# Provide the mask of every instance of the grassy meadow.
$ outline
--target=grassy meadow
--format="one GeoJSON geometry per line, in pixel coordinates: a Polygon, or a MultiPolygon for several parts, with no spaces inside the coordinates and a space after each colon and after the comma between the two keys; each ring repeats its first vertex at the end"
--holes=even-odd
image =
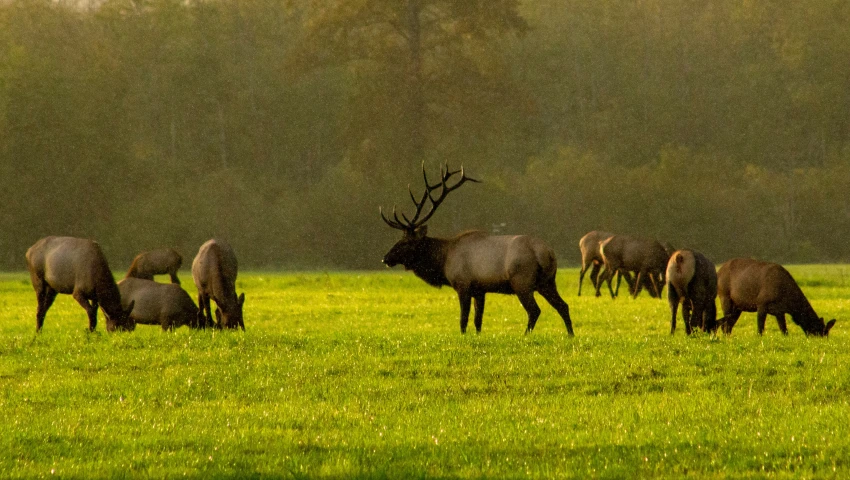
{"type": "MultiPolygon", "coordinates": [[[[584,296],[576,297],[578,270],[561,269],[557,281],[570,307],[577,336],[570,338],[555,311],[540,300],[543,313],[532,335],[524,335],[526,316],[515,297],[488,295],[482,334],[459,334],[457,298],[451,289],[434,289],[405,271],[326,273],[241,273],[237,290],[246,292],[245,332],[191,331],[185,327],[170,333],[143,324],[133,333],[106,334],[102,312],[96,334],[88,334],[85,313],[69,296],[60,296],[47,316],[43,332],[35,336],[35,296],[25,272],[0,275],[0,478],[184,477],[359,478],[619,478],[628,477],[761,478],[848,478],[850,467],[850,266],[812,266],[789,267],[821,316],[839,319],[828,339],[808,338],[789,320],[790,335],[783,337],[770,316],[764,337],[756,334],[755,314],[744,314],[730,337],[685,336],[681,320],[675,336],[670,337],[667,300],[593,297],[586,280],[584,296]]],[[[184,268],[180,277],[194,298],[192,279],[184,268]]]]}

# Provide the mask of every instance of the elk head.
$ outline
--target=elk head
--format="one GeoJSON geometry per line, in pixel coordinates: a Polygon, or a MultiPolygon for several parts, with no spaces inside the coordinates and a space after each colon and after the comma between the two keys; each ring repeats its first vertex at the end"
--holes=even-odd
{"type": "Polygon", "coordinates": [[[418,201],[408,185],[410,196],[416,208],[414,215],[410,218],[401,212],[401,219],[393,206],[392,219],[388,219],[380,208],[380,213],[383,220],[391,227],[403,231],[403,236],[384,257],[383,263],[390,267],[400,264],[409,270],[424,258],[427,257],[426,252],[429,247],[427,240],[427,222],[449,193],[468,181],[480,183],[480,181],[466,176],[462,166],[460,170],[450,171],[447,164],[441,168],[441,180],[433,185],[429,182],[423,161],[423,177],[426,189],[418,201]],[[460,173],[460,179],[452,185],[448,185],[449,179],[460,173]],[[431,203],[427,213],[423,215],[426,201],[431,203]],[[436,192],[440,193],[435,197],[436,192]]]}
{"type": "Polygon", "coordinates": [[[221,328],[238,329],[243,322],[243,306],[245,299],[245,295],[243,291],[236,300],[235,304],[227,306],[229,311],[224,311],[220,303],[215,311],[216,320],[221,328]]]}
{"type": "Polygon", "coordinates": [[[835,318],[826,323],[825,323],[823,318],[820,317],[814,327],[811,331],[808,331],[805,333],[817,336],[828,336],[829,332],[836,322],[835,318]],[[823,325],[822,329],[819,328],[823,325]]]}
{"type": "Polygon", "coordinates": [[[106,309],[101,308],[106,318],[106,325],[107,331],[111,332],[116,330],[123,331],[133,331],[136,326],[135,320],[130,316],[135,304],[135,300],[131,301],[126,310],[120,308],[120,304],[118,305],[119,311],[118,315],[110,316],[106,309]]]}

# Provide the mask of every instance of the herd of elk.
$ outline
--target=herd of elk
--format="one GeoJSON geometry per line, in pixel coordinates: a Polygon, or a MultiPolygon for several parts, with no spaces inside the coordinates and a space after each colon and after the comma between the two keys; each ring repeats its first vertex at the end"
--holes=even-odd
{"type": "Polygon", "coordinates": [[[233,249],[224,240],[212,239],[202,245],[193,263],[192,271],[198,292],[200,309],[180,286],[176,275],[183,258],[171,248],[141,253],[134,260],[126,277],[117,284],[100,247],[96,242],[82,238],[50,236],[37,241],[26,253],[27,266],[37,298],[36,331],[41,332],[47,311],[53,303],[58,293],[70,294],[88,313],[90,331],[94,331],[97,324],[97,309],[103,310],[107,320],[107,330],[134,330],[137,324],[159,325],[166,331],[185,325],[191,328],[245,328],[242,312],[244,293],[237,298],[235,291],[237,263],[233,249]],[[163,284],[153,281],[155,274],[169,274],[173,283],[163,284]],[[217,303],[215,314],[217,321],[212,320],[210,299],[217,303]]]}
{"type": "MultiPolygon", "coordinates": [[[[87,312],[90,332],[96,329],[98,308],[104,312],[108,330],[134,330],[137,324],[160,325],[166,331],[185,325],[191,328],[245,329],[243,315],[245,293],[236,294],[238,264],[233,248],[224,240],[212,239],[202,244],[192,264],[192,276],[198,292],[198,306],[181,286],[177,274],[183,259],[174,249],[152,250],[136,255],[125,278],[117,284],[99,244],[82,238],[49,236],[38,241],[26,251],[27,266],[37,298],[36,331],[41,332],[47,312],[59,293],[71,295],[87,312]],[[171,285],[153,281],[155,275],[170,275],[171,285]],[[215,317],[210,303],[216,302],[215,317]]],[[[688,249],[675,250],[654,240],[591,230],[579,242],[581,254],[578,295],[588,268],[597,298],[605,281],[613,299],[624,277],[634,298],[645,286],[653,297],[660,297],[666,284],[671,316],[671,335],[675,332],[679,305],[682,309],[686,332],[689,336],[696,327],[713,334],[719,329],[730,335],[742,312],[757,312],[758,335],[763,335],[767,314],[775,316],[781,332],[787,335],[786,314],[808,335],[827,336],[837,320],[826,323],[816,313],[791,274],[781,265],[742,258],[731,259],[718,269],[704,254],[688,249]],[[724,317],[717,319],[716,297],[720,298],[724,317]],[[611,284],[617,275],[616,292],[611,284]]],[[[416,210],[410,217],[393,209],[389,219],[380,208],[380,215],[385,223],[403,234],[382,260],[389,268],[400,264],[433,287],[452,286],[460,302],[460,331],[465,334],[474,299],[474,324],[477,332],[481,332],[486,293],[515,294],[528,315],[526,333],[532,332],[541,313],[534,294],[538,293],[560,314],[570,337],[574,335],[569,308],[556,287],[557,262],[553,249],[541,240],[528,235],[490,235],[482,231],[468,231],[449,238],[429,237],[427,224],[448,195],[468,182],[481,183],[465,175],[463,168],[452,172],[447,165],[441,169],[439,182],[431,184],[423,163],[424,192],[419,198],[407,187],[416,210]]]]}

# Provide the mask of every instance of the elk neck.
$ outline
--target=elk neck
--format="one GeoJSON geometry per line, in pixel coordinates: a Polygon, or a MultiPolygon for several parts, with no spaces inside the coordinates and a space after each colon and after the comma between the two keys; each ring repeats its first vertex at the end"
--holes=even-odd
{"type": "Polygon", "coordinates": [[[444,239],[428,237],[422,238],[417,249],[417,254],[408,265],[404,265],[407,269],[412,270],[415,275],[434,287],[439,287],[450,284],[445,275],[445,267],[447,252],[452,241],[444,239]]]}

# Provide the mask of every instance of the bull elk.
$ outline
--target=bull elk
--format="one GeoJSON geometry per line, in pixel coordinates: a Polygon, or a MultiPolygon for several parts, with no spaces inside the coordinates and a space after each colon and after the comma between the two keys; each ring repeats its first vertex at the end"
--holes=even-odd
{"type": "Polygon", "coordinates": [[[193,261],[192,268],[192,275],[198,291],[198,305],[204,317],[204,326],[208,325],[223,328],[233,329],[240,328],[244,331],[243,308],[245,297],[244,292],[237,297],[236,293],[235,284],[238,271],[238,263],[233,249],[226,241],[219,239],[210,239],[202,245],[193,261]],[[215,301],[217,307],[215,312],[216,322],[212,320],[211,301],[215,301]]]}
{"type": "Polygon", "coordinates": [[[671,310],[671,335],[675,333],[678,304],[682,304],[683,316],[687,335],[691,335],[692,327],[698,327],[707,332],[715,332],[717,328],[715,299],[717,295],[717,275],[714,264],[702,254],[691,250],[684,249],[673,252],[667,264],[666,275],[668,286],[668,299],[671,310]]]}
{"type": "Polygon", "coordinates": [[[441,169],[441,181],[431,185],[423,163],[424,193],[418,201],[408,186],[409,193],[416,209],[410,219],[403,213],[399,216],[393,207],[392,220],[386,217],[381,207],[380,214],[386,224],[403,232],[403,236],[390,250],[382,260],[389,268],[400,264],[430,285],[437,287],[450,286],[457,292],[460,304],[460,328],[462,333],[466,332],[472,299],[475,303],[474,323],[477,333],[481,330],[486,293],[514,294],[518,297],[528,316],[526,334],[533,330],[541,311],[534,297],[534,291],[538,292],[556,309],[563,319],[569,335],[574,335],[567,303],[562,299],[556,288],[557,263],[553,250],[541,240],[526,235],[506,236],[491,236],[481,231],[469,231],[447,239],[427,236],[427,223],[449,193],[468,182],[480,182],[466,176],[463,170],[450,171],[447,165],[441,169]],[[450,187],[449,180],[459,174],[459,179],[450,187]],[[424,216],[426,202],[430,205],[424,216]]]}
{"type": "Polygon", "coordinates": [[[41,331],[48,310],[59,293],[69,294],[86,310],[89,321],[89,331],[94,331],[97,324],[97,314],[98,308],[102,309],[106,318],[108,331],[121,330],[134,330],[135,324],[130,316],[134,306],[132,301],[123,309],[121,302],[120,293],[105,257],[98,243],[91,240],[71,237],[60,237],[50,236],[39,240],[26,251],[27,265],[33,287],[37,296],[36,332],[41,331]]]}
{"type": "Polygon", "coordinates": [[[166,248],[143,252],[135,257],[126,275],[126,278],[137,278],[149,280],[154,280],[154,275],[169,274],[171,282],[179,285],[180,281],[177,276],[177,272],[180,268],[182,264],[182,258],[178,252],[170,248],[166,248]]]}
{"type": "Polygon", "coordinates": [[[778,264],[743,258],[728,260],[718,271],[718,292],[724,316],[719,322],[725,333],[730,334],[742,312],[757,312],[757,326],[759,335],[763,334],[767,314],[775,316],[781,332],[788,335],[785,314],[790,314],[793,322],[800,326],[807,335],[826,336],[835,323],[834,319],[825,324],[823,318],[817,315],[795,280],[785,268],[778,264]]]}

